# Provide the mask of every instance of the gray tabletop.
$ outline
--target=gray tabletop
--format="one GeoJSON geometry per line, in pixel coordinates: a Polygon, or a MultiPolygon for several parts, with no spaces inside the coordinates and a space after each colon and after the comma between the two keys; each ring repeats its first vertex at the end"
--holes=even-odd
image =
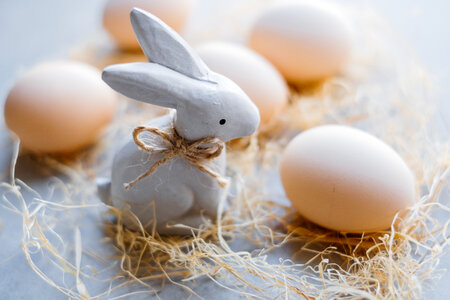
{"type": "MultiPolygon", "coordinates": [[[[30,66],[44,59],[63,57],[67,55],[68,51],[94,34],[101,28],[101,16],[104,0],[85,0],[69,1],[47,0],[17,0],[13,1],[0,1],[0,85],[0,112],[3,117],[3,102],[11,85],[20,73],[30,66]]],[[[450,127],[450,91],[447,82],[450,78],[450,19],[444,15],[450,10],[450,2],[445,0],[436,0],[432,2],[423,0],[379,0],[370,2],[416,50],[418,59],[424,64],[440,84],[441,114],[443,118],[442,130],[448,131],[450,127]]],[[[28,266],[21,249],[21,221],[20,217],[0,207],[0,220],[2,226],[0,232],[0,299],[54,299],[65,298],[62,294],[42,281],[28,266]]],[[[10,142],[1,117],[0,125],[0,167],[2,172],[7,168],[10,157],[10,142]]],[[[450,299],[450,273],[446,274],[428,299],[450,299]]],[[[186,297],[178,290],[168,294],[162,294],[161,298],[175,298],[186,297]]],[[[197,291],[204,296],[211,296],[211,287],[209,283],[197,291]]],[[[450,268],[450,256],[446,255],[441,262],[441,267],[450,268]]],[[[215,298],[230,298],[225,292],[214,293],[215,298]]],[[[26,170],[22,170],[22,174],[26,177],[26,170]]],[[[353,2],[349,0],[341,2],[353,2]]],[[[205,2],[209,0],[199,0],[205,2]]]]}

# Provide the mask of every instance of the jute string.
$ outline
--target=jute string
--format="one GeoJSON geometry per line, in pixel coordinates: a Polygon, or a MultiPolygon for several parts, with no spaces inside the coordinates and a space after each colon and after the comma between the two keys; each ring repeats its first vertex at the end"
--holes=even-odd
{"type": "Polygon", "coordinates": [[[133,130],[133,137],[134,141],[139,148],[147,152],[164,154],[165,156],[156,162],[145,172],[132,181],[124,185],[126,190],[128,190],[141,180],[155,172],[158,167],[166,163],[170,160],[176,157],[182,157],[203,172],[216,179],[220,187],[224,188],[227,184],[227,180],[217,173],[212,170],[203,163],[203,160],[211,160],[220,156],[224,148],[224,143],[220,139],[213,137],[207,137],[191,142],[189,142],[178,134],[173,126],[171,130],[171,134],[155,127],[139,126],[133,130]],[[161,137],[167,145],[167,148],[163,149],[156,149],[150,145],[147,144],[139,137],[142,132],[147,132],[161,137]]]}

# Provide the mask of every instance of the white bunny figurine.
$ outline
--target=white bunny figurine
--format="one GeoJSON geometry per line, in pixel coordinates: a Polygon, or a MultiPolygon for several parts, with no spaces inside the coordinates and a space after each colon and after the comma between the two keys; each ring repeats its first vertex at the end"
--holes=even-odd
{"type": "MultiPolygon", "coordinates": [[[[210,70],[191,48],[177,33],[156,17],[135,7],[131,12],[131,22],[140,45],[149,62],[132,63],[113,65],[104,69],[102,77],[105,82],[118,92],[137,100],[174,109],[175,113],[152,120],[146,127],[136,127],[134,135],[115,156],[112,168],[112,180],[98,179],[99,193],[103,201],[123,211],[131,211],[145,228],[150,229],[155,228],[159,234],[190,234],[190,227],[197,228],[208,219],[214,219],[217,215],[218,205],[228,192],[219,179],[225,175],[226,156],[225,151],[217,140],[223,142],[253,134],[259,125],[260,118],[258,109],[244,92],[231,80],[210,70]],[[204,153],[179,155],[174,151],[164,149],[175,143],[182,144],[204,153]],[[178,137],[176,143],[163,137],[161,131],[169,136],[171,131],[178,137]],[[171,224],[183,224],[187,226],[167,226],[171,224]],[[199,139],[204,142],[195,144],[199,139]]],[[[123,220],[125,225],[135,228],[137,223],[129,217],[123,220]]]]}

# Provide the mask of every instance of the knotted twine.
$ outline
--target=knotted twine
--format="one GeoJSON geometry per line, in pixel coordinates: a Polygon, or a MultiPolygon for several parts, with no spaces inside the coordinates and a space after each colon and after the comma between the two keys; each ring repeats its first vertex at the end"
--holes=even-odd
{"type": "Polygon", "coordinates": [[[128,190],[141,180],[155,172],[158,167],[166,163],[170,160],[176,157],[181,157],[185,159],[201,171],[216,179],[220,187],[224,188],[227,184],[227,180],[219,174],[203,164],[202,160],[211,160],[220,156],[224,148],[224,142],[215,137],[207,137],[191,142],[188,141],[179,135],[172,125],[171,133],[169,133],[154,127],[138,126],[133,131],[133,138],[136,145],[141,149],[147,152],[164,154],[165,156],[156,162],[145,172],[132,181],[124,185],[125,189],[128,190]],[[167,148],[163,149],[156,149],[150,145],[147,144],[139,137],[142,132],[148,132],[162,138],[167,145],[167,148]]]}

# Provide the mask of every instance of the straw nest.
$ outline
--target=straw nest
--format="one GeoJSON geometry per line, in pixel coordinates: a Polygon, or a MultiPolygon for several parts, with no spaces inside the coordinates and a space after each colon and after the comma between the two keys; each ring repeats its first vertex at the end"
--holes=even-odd
{"type": "MultiPolygon", "coordinates": [[[[229,209],[220,211],[218,220],[193,230],[190,237],[163,237],[154,232],[131,231],[121,224],[121,212],[100,203],[93,178],[108,174],[115,148],[122,136],[129,133],[132,127],[161,113],[145,105],[123,99],[120,112],[111,127],[99,143],[82,153],[69,157],[28,155],[18,158],[18,142],[8,182],[2,183],[3,192],[2,205],[23,217],[23,251],[30,266],[43,280],[71,298],[117,298],[147,294],[162,298],[169,293],[166,284],[170,283],[185,296],[201,297],[204,285],[213,289],[218,297],[223,291],[246,297],[262,298],[295,297],[309,299],[335,298],[396,299],[421,298],[428,289],[433,287],[442,273],[438,266],[439,260],[448,250],[450,238],[448,231],[450,207],[440,192],[446,188],[450,173],[448,144],[438,141],[434,97],[435,88],[425,72],[391,30],[367,9],[355,13],[348,9],[348,14],[359,30],[354,57],[348,68],[336,77],[307,88],[292,88],[289,105],[279,117],[261,129],[257,136],[228,144],[228,174],[234,181],[229,209]],[[367,234],[347,234],[328,231],[304,220],[288,204],[276,180],[279,159],[283,149],[294,133],[324,123],[348,124],[362,128],[389,143],[402,155],[415,174],[420,195],[406,217],[397,220],[389,230],[367,234]],[[24,182],[15,172],[16,166],[27,161],[45,178],[46,187],[40,190],[31,182],[24,182]]],[[[216,33],[214,37],[243,36],[247,22],[241,18],[248,10],[255,11],[266,1],[249,1],[252,5],[242,4],[210,20],[211,24],[201,28],[215,28],[214,23],[233,24],[240,29],[216,33]]],[[[139,55],[104,54],[98,45],[85,52],[77,52],[76,57],[101,66],[112,62],[142,59],[139,55]]],[[[196,29],[188,33],[201,39],[214,34],[196,29]]]]}

